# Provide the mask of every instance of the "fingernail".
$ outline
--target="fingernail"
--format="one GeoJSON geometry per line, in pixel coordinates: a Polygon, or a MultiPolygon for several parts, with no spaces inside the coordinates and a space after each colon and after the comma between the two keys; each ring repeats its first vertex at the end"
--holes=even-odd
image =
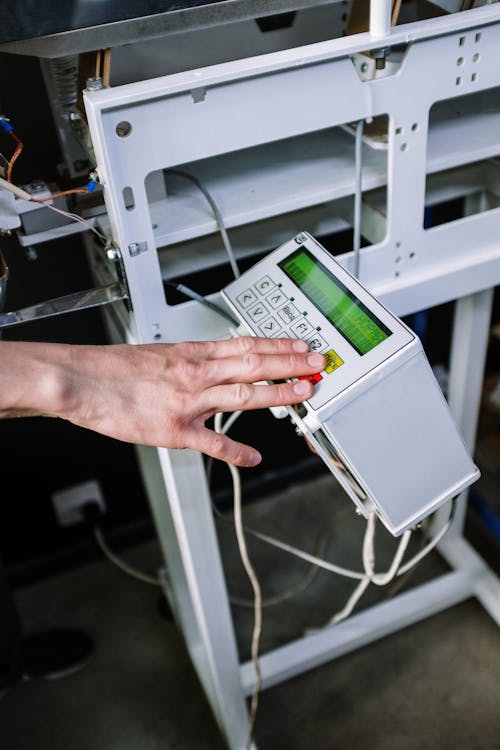
{"type": "Polygon", "coordinates": [[[308,381],[297,381],[294,385],[294,392],[298,395],[302,396],[309,392],[310,390],[310,385],[308,381]]]}
{"type": "Polygon", "coordinates": [[[293,347],[294,351],[299,352],[304,352],[308,350],[309,348],[308,344],[304,341],[300,340],[296,340],[295,342],[294,340],[293,347]]]}
{"type": "Polygon", "coordinates": [[[254,466],[258,465],[261,461],[262,457],[259,453],[255,452],[255,453],[249,455],[248,460],[248,466],[254,466]]]}
{"type": "Polygon", "coordinates": [[[320,354],[314,353],[310,355],[309,355],[307,359],[308,364],[313,367],[322,367],[324,364],[324,357],[320,354]]]}

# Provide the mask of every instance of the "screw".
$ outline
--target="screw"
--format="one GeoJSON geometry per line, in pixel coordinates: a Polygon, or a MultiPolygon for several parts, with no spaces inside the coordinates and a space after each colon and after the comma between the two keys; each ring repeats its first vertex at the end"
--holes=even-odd
{"type": "Polygon", "coordinates": [[[383,47],[381,48],[375,49],[371,51],[371,55],[374,60],[375,58],[375,66],[377,70],[381,70],[385,68],[386,59],[391,53],[390,47],[383,47]]]}
{"type": "Polygon", "coordinates": [[[363,62],[360,67],[360,71],[363,73],[365,73],[368,71],[368,67],[369,67],[367,62],[363,62]]]}
{"type": "Polygon", "coordinates": [[[86,82],[86,86],[87,90],[94,91],[102,89],[104,87],[102,77],[98,76],[88,78],[86,82]]]}
{"type": "Polygon", "coordinates": [[[110,261],[114,261],[119,259],[120,255],[118,248],[113,247],[109,247],[106,251],[106,255],[107,257],[110,261]]]}
{"type": "Polygon", "coordinates": [[[300,244],[306,241],[307,238],[305,234],[301,233],[295,239],[295,241],[298,243],[296,244],[300,244]]]}
{"type": "Polygon", "coordinates": [[[44,190],[48,188],[45,182],[41,181],[32,181],[28,186],[28,190],[31,192],[39,192],[44,190]]]}

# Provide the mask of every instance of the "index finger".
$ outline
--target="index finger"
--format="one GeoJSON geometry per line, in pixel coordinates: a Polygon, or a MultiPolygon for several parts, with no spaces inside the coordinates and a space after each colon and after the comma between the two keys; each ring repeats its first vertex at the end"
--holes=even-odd
{"type": "Polygon", "coordinates": [[[280,354],[303,353],[309,350],[309,345],[304,341],[299,339],[277,338],[268,338],[248,336],[207,342],[188,342],[191,352],[195,356],[202,356],[205,358],[224,358],[252,353],[263,354],[280,354]]]}

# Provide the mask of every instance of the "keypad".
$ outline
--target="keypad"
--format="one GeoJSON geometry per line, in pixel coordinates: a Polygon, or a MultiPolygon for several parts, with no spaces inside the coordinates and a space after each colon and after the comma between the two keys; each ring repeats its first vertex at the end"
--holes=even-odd
{"type": "Polygon", "coordinates": [[[290,302],[278,311],[281,318],[286,324],[290,324],[294,320],[300,317],[302,315],[298,309],[293,303],[290,302]]]}
{"type": "MultiPolygon", "coordinates": [[[[292,297],[288,297],[269,275],[265,275],[250,287],[246,289],[235,298],[237,302],[250,322],[258,329],[260,336],[274,338],[300,338],[307,342],[311,351],[324,353],[326,360],[324,374],[328,375],[332,373],[344,364],[340,356],[334,351],[321,333],[319,328],[314,326],[314,320],[309,321],[306,317],[307,311],[298,309],[292,297]]],[[[319,382],[322,376],[318,374],[315,382],[319,382]]]]}
{"type": "Polygon", "coordinates": [[[272,317],[267,318],[264,323],[259,326],[259,331],[260,329],[262,335],[266,337],[273,337],[280,331],[282,326],[280,324],[274,316],[270,316],[272,317]]]}
{"type": "Polygon", "coordinates": [[[261,302],[260,302],[248,309],[248,315],[251,320],[255,323],[257,323],[265,318],[270,314],[266,306],[261,302]]]}
{"type": "Polygon", "coordinates": [[[238,304],[244,309],[248,308],[252,303],[257,301],[257,297],[254,292],[250,289],[246,289],[246,290],[236,297],[238,304]]]}
{"type": "Polygon", "coordinates": [[[320,352],[330,348],[330,346],[326,340],[319,334],[315,333],[313,337],[306,339],[306,340],[309,345],[310,350],[316,352],[320,352]]]}
{"type": "Polygon", "coordinates": [[[262,296],[268,294],[271,289],[277,285],[275,283],[267,274],[254,284],[255,287],[262,296]]]}
{"type": "Polygon", "coordinates": [[[271,294],[266,297],[266,300],[269,304],[275,310],[288,301],[288,299],[277,287],[271,294]]]}
{"type": "Polygon", "coordinates": [[[291,324],[290,328],[294,335],[299,338],[303,338],[314,333],[314,329],[312,325],[304,319],[300,319],[292,325],[291,324]]]}

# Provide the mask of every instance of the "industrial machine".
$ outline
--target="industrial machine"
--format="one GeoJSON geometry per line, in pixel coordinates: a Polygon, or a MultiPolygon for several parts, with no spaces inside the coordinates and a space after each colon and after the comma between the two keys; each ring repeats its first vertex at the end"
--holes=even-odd
{"type": "MultiPolygon", "coordinates": [[[[249,716],[246,697],[474,596],[500,624],[500,583],[463,535],[467,487],[478,475],[472,460],[494,289],[500,280],[500,171],[500,73],[497,65],[500,9],[496,3],[419,2],[304,0],[250,2],[181,3],[149,18],[74,18],[61,27],[5,37],[0,51],[40,56],[69,176],[96,187],[91,203],[80,194],[70,213],[53,224],[38,223],[43,208],[19,214],[31,202],[29,185],[19,194],[0,188],[0,207],[7,229],[17,229],[20,245],[31,246],[81,231],[96,285],[114,288],[113,304],[103,308],[110,341],[145,343],[231,336],[228,319],[193,299],[172,304],[170,287],[192,273],[214,274],[216,281],[203,295],[214,305],[228,310],[253,334],[297,335],[327,354],[328,362],[310,401],[289,415],[330,468],[362,515],[379,516],[391,532],[407,540],[408,529],[433,512],[424,532],[450,568],[440,576],[319,630],[296,636],[259,657],[260,681],[253,661],[240,661],[202,455],[192,452],[138,447],[137,451],[165,561],[164,589],[224,739],[231,750],[248,748],[249,716]],[[448,302],[455,302],[446,406],[416,336],[400,318],[448,302]],[[253,268],[233,282],[226,272],[228,234],[236,263],[250,259],[253,268]],[[435,223],[427,219],[435,207],[451,201],[461,202],[461,216],[435,223]],[[315,239],[335,238],[335,259],[325,252],[315,239]],[[391,480],[380,471],[381,455],[391,465],[391,480]],[[415,476],[420,465],[433,466],[425,476],[415,476]]],[[[378,580],[368,565],[356,575],[364,588],[378,580]]]]}

